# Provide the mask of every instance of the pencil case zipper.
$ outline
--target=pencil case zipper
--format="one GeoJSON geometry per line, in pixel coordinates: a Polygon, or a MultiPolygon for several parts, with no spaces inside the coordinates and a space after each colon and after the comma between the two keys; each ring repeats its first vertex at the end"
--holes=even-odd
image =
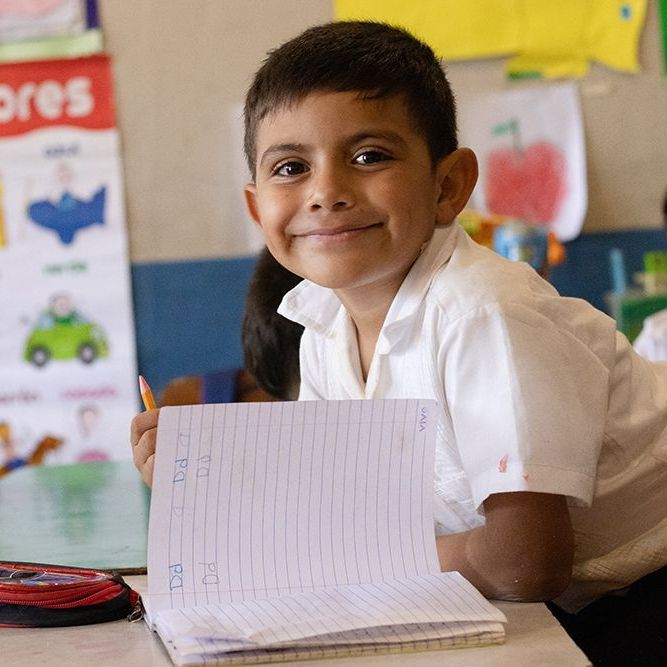
{"type": "Polygon", "coordinates": [[[97,604],[114,598],[121,593],[124,587],[111,579],[105,582],[77,584],[63,584],[63,590],[57,591],[35,591],[36,586],[29,586],[21,587],[25,590],[16,590],[16,585],[12,591],[5,591],[0,584],[0,603],[55,608],[65,608],[77,606],[97,604]]]}

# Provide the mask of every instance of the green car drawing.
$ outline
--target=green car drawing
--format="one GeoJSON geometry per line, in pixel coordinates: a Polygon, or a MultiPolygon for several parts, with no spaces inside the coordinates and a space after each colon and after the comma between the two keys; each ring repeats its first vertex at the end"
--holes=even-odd
{"type": "Polygon", "coordinates": [[[46,312],[39,320],[30,335],[26,343],[24,353],[24,359],[38,367],[44,366],[50,359],[61,360],[72,359],[78,357],[84,364],[91,364],[96,358],[108,356],[108,342],[101,328],[96,324],[85,321],[78,317],[63,319],[54,317],[46,312]]]}

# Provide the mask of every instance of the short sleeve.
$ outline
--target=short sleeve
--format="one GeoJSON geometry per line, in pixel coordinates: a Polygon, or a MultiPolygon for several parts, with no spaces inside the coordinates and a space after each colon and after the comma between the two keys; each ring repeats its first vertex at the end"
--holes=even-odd
{"type": "Polygon", "coordinates": [[[492,493],[527,491],[560,494],[570,497],[576,504],[589,505],[593,496],[597,463],[602,442],[608,402],[609,370],[593,352],[570,332],[557,326],[553,321],[525,306],[492,304],[480,308],[448,325],[440,360],[448,407],[458,448],[477,508],[492,493]]]}

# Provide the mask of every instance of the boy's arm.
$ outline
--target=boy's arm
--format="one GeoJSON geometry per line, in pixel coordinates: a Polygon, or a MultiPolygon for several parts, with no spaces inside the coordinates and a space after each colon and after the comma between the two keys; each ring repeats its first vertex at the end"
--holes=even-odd
{"type": "Polygon", "coordinates": [[[484,501],[485,525],[467,532],[438,536],[436,540],[441,569],[445,571],[458,570],[488,598],[522,601],[538,601],[553,599],[566,588],[571,578],[574,548],[573,532],[565,497],[560,495],[526,492],[492,494],[484,501]]]}

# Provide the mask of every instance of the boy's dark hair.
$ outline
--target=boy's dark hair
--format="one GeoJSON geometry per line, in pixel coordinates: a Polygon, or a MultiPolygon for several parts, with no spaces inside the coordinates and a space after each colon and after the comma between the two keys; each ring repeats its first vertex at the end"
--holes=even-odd
{"type": "Polygon", "coordinates": [[[299,348],[303,327],[279,315],[276,311],[284,295],[299,283],[302,279],[285,268],[276,261],[265,247],[259,255],[249,284],[242,327],[242,342],[245,368],[252,374],[260,387],[277,399],[288,400],[296,398],[300,374],[299,361],[299,348]]]}
{"type": "Polygon", "coordinates": [[[457,148],[455,104],[452,92],[444,72],[432,49],[402,29],[382,23],[360,22],[334,22],[311,28],[271,52],[257,72],[246,97],[245,108],[245,156],[254,179],[256,169],[256,135],[259,124],[272,111],[299,101],[311,93],[319,91],[339,92],[360,91],[362,99],[380,99],[403,94],[416,129],[425,137],[433,164],[457,148]]]}

